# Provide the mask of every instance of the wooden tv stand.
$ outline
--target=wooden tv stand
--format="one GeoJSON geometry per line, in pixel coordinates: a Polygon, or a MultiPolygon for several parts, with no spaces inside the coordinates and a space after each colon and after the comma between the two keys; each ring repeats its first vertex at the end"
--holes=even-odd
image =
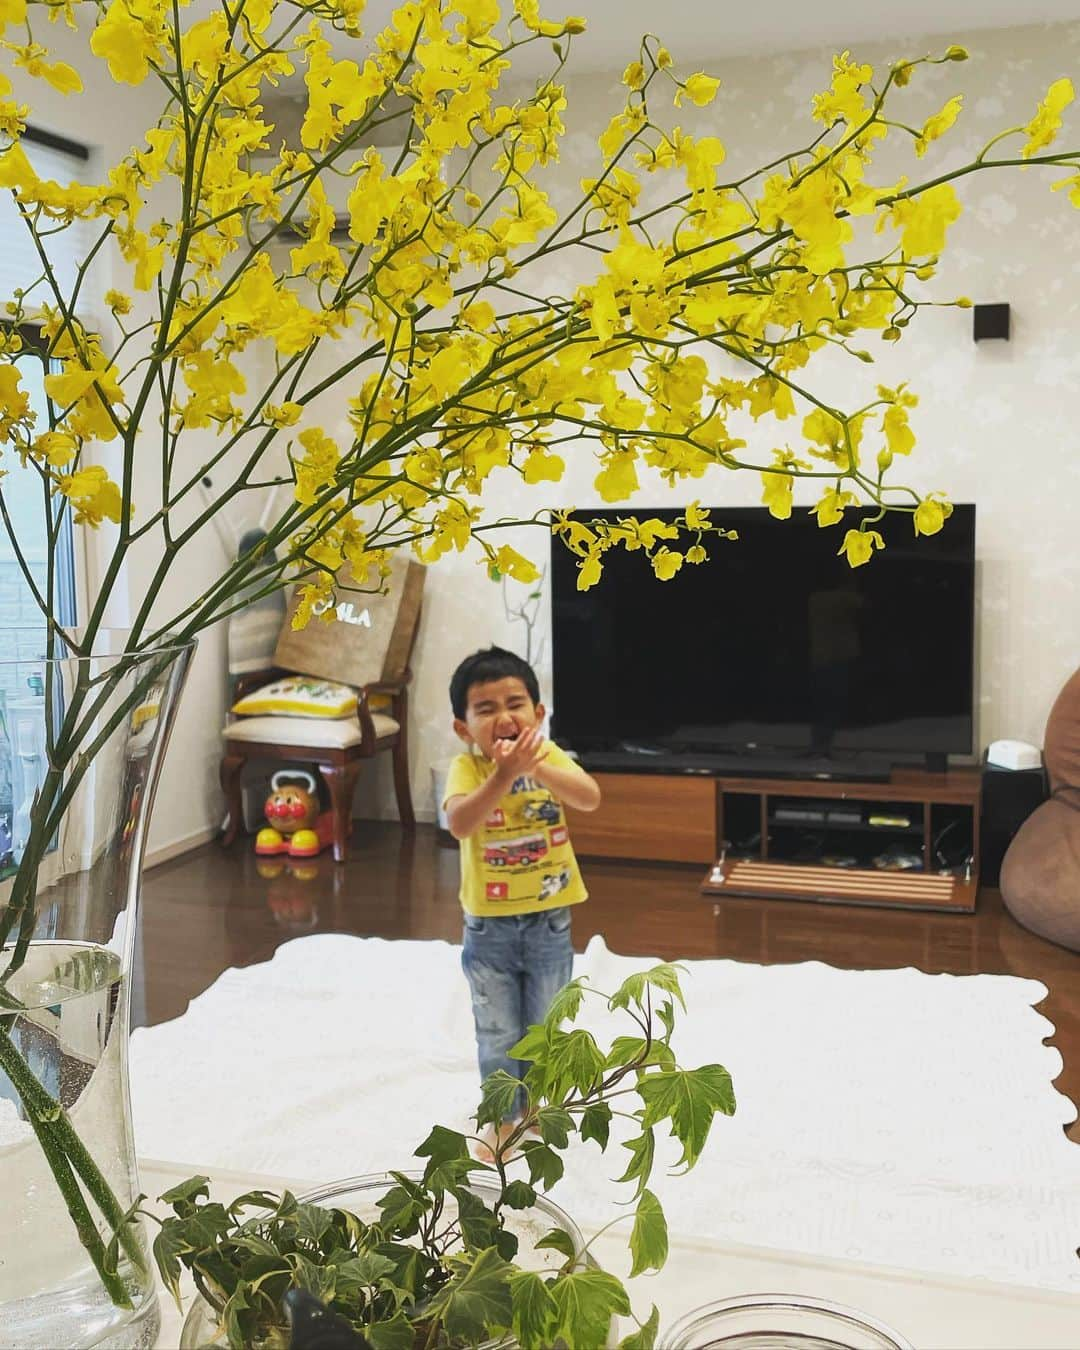
{"type": "Polygon", "coordinates": [[[971,912],[975,909],[978,886],[980,770],[963,767],[939,773],[913,769],[895,769],[887,782],[684,775],[597,773],[604,799],[596,813],[569,812],[573,844],[579,856],[710,865],[700,890],[708,897],[749,896],[971,912]],[[959,875],[940,873],[934,843],[947,843],[973,860],[959,875]],[[904,854],[920,857],[921,869],[883,868],[872,864],[891,848],[895,857],[904,854]]]}

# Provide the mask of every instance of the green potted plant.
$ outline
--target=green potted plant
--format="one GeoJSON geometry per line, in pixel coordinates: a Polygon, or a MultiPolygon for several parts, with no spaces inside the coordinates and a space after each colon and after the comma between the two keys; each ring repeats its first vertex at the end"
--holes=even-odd
{"type": "MultiPolygon", "coordinates": [[[[678,1065],[670,1043],[682,997],[677,966],[663,964],[631,977],[612,995],[601,995],[576,980],[561,991],[543,1024],[533,1027],[512,1053],[530,1062],[524,1080],[530,1107],[517,1132],[497,1147],[491,1164],[476,1161],[464,1133],[437,1125],[415,1151],[424,1169],[342,1182],[302,1199],[256,1192],[224,1205],[207,1199],[207,1178],[195,1177],[161,1197],[174,1208],[153,1243],[159,1271],[175,1293],[182,1268],[190,1271],[200,1296],[187,1320],[182,1350],[203,1346],[284,1347],[290,1342],[284,1298],[294,1288],[315,1295],[378,1350],[428,1350],[496,1345],[598,1348],[609,1343],[613,1318],[633,1319],[637,1327],[618,1344],[626,1350],[651,1350],[658,1331],[659,1311],[637,1319],[621,1280],[597,1266],[574,1221],[541,1194],[563,1175],[561,1153],[574,1137],[608,1150],[614,1125],[628,1156],[621,1180],[627,1184],[631,1276],[663,1267],[668,1251],[667,1226],[660,1203],[650,1186],[657,1129],[666,1129],[681,1144],[683,1169],[694,1167],[716,1116],[736,1110],[730,1075],[719,1063],[687,1069],[678,1065]],[[626,1025],[603,1046],[589,1030],[573,1025],[585,998],[599,1000],[626,1025]]],[[[476,1128],[501,1119],[520,1085],[502,1070],[484,1081],[476,1128]]]]}

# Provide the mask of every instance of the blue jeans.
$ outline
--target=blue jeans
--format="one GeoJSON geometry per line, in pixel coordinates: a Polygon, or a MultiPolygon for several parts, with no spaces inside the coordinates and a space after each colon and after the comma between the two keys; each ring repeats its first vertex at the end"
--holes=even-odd
{"type": "MultiPolygon", "coordinates": [[[[560,907],[541,912],[506,916],[479,917],[464,913],[462,966],[470,986],[481,1080],[499,1068],[521,1079],[529,1064],[510,1058],[506,1052],[524,1035],[529,1026],[543,1021],[554,995],[571,979],[573,956],[570,907],[560,907]]],[[[519,1093],[508,1120],[524,1110],[524,1093],[519,1093]]]]}

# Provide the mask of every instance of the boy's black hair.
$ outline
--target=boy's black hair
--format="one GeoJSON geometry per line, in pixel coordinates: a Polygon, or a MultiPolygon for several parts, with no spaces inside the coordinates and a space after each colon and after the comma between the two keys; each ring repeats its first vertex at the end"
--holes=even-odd
{"type": "Polygon", "coordinates": [[[474,653],[461,662],[452,675],[449,688],[451,704],[454,716],[458,719],[464,719],[467,711],[469,689],[476,684],[487,683],[509,677],[520,678],[534,704],[540,704],[540,690],[536,674],[528,662],[513,652],[493,646],[474,653]]]}

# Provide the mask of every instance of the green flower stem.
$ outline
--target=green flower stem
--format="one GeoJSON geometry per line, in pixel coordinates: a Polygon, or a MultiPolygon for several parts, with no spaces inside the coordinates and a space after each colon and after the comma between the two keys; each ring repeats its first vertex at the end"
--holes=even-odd
{"type": "MultiPolygon", "coordinates": [[[[123,1219],[123,1212],[104,1179],[75,1135],[62,1109],[38,1084],[5,1030],[0,1031],[0,1066],[16,1088],[43,1153],[65,1202],[78,1236],[114,1305],[122,1309],[134,1306],[124,1283],[115,1269],[111,1269],[104,1241],[96,1226],[72,1169],[75,1150],[68,1152],[64,1146],[73,1140],[82,1156],[75,1165],[87,1164],[94,1180],[83,1177],[89,1191],[104,1214],[117,1213],[123,1219]]],[[[122,1222],[116,1226],[117,1237],[130,1256],[134,1245],[140,1270],[146,1272],[145,1257],[122,1222]]]]}
{"type": "Polygon", "coordinates": [[[134,1266],[142,1273],[147,1273],[149,1267],[146,1255],[125,1210],[73,1127],[67,1114],[36,1079],[5,1029],[0,1029],[0,1065],[14,1085],[27,1109],[42,1120],[60,1154],[61,1162],[73,1167],[134,1266]]]}

